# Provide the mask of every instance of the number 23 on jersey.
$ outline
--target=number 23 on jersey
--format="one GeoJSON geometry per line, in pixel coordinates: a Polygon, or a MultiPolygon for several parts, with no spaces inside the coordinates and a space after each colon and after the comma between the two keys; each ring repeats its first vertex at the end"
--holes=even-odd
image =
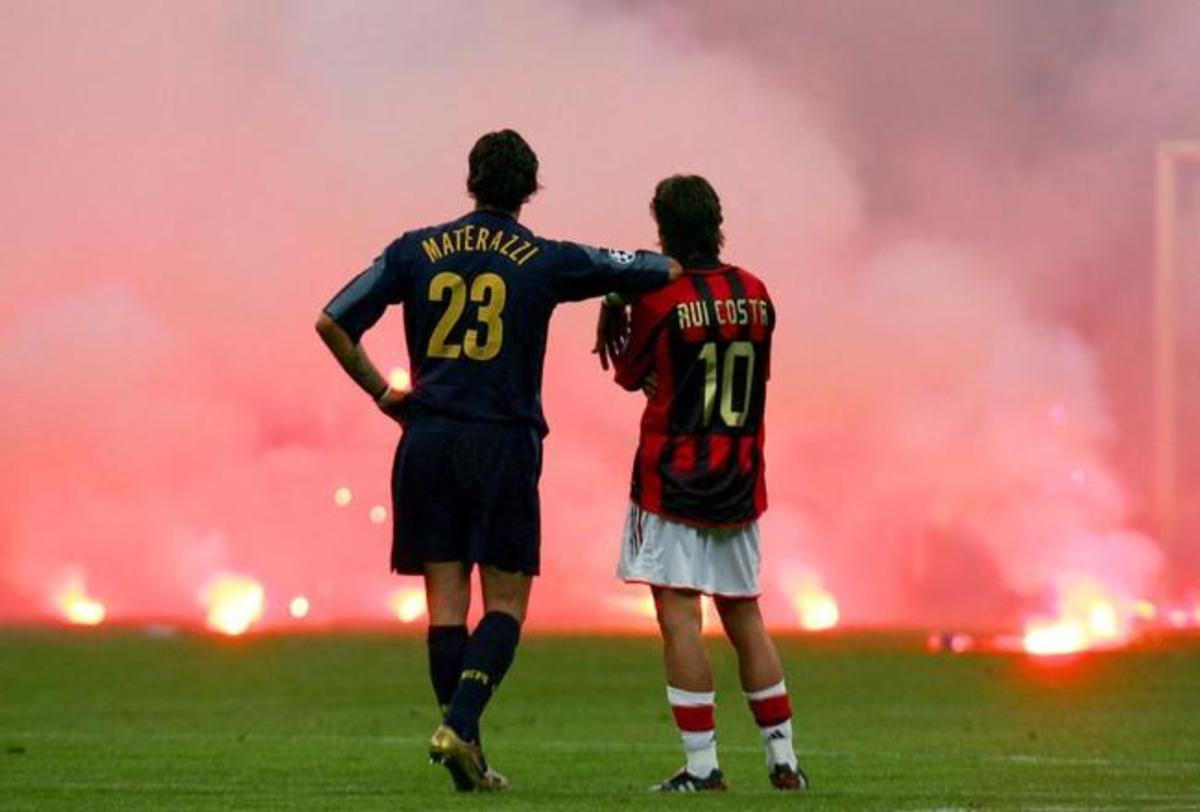
{"type": "Polygon", "coordinates": [[[447,304],[430,337],[427,352],[429,358],[455,359],[463,355],[474,361],[490,361],[498,355],[503,344],[504,326],[502,318],[507,296],[506,284],[501,276],[490,272],[479,274],[468,286],[464,278],[456,273],[446,271],[438,273],[430,282],[428,296],[430,302],[447,304]],[[451,341],[450,334],[463,316],[468,300],[477,306],[475,323],[464,332],[462,344],[451,341]]]}

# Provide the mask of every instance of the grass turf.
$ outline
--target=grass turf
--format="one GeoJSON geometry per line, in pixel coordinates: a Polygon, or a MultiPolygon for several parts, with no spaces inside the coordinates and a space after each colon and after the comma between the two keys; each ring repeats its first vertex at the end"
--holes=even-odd
{"type": "Polygon", "coordinates": [[[7,809],[338,809],[465,809],[469,808],[622,809],[689,804],[707,809],[804,807],[810,809],[1021,808],[1200,809],[1200,641],[1183,641],[1050,666],[1013,655],[927,655],[916,636],[854,635],[780,640],[796,710],[797,748],[815,786],[803,799],[769,790],[756,732],[737,690],[735,663],[724,645],[714,640],[721,761],[732,789],[725,795],[661,798],[646,794],[647,785],[672,773],[683,761],[664,699],[655,639],[528,637],[486,718],[485,739],[492,762],[512,779],[512,791],[497,796],[455,795],[443,770],[425,764],[424,745],[437,720],[426,678],[423,640],[413,636],[364,635],[264,636],[234,640],[188,635],[152,640],[135,630],[9,630],[0,632],[0,808],[7,809]]]}

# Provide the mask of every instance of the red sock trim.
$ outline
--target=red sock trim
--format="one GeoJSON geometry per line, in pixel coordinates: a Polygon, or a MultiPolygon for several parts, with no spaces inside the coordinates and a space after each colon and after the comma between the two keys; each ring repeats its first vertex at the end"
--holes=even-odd
{"type": "Polygon", "coordinates": [[[713,705],[693,706],[678,706],[672,705],[671,709],[678,727],[682,732],[704,732],[713,730],[715,726],[715,713],[713,705]]]}
{"type": "Polygon", "coordinates": [[[759,700],[748,701],[758,727],[770,727],[781,724],[789,720],[792,715],[789,696],[785,694],[774,696],[759,700]]]}

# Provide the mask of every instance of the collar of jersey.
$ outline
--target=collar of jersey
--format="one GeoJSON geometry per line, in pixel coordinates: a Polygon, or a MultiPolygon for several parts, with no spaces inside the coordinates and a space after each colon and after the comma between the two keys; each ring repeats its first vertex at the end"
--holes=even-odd
{"type": "Polygon", "coordinates": [[[466,217],[479,214],[484,214],[499,218],[517,222],[516,218],[511,213],[489,208],[473,209],[466,217]]]}
{"type": "Polygon", "coordinates": [[[711,273],[726,270],[729,266],[714,256],[693,256],[681,263],[687,273],[711,273]]]}

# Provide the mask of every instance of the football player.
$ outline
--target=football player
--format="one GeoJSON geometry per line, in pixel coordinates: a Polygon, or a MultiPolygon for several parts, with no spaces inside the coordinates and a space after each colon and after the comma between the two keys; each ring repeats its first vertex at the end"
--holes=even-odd
{"type": "Polygon", "coordinates": [[[447,766],[458,790],[501,790],[507,782],[488,767],[480,745],[479,719],[514,658],[534,576],[539,572],[540,524],[538,486],[546,424],[540,403],[548,323],[557,304],[618,292],[633,294],[660,287],[679,274],[679,264],[657,253],[608,251],[539,237],[518,221],[521,210],[538,188],[538,158],[518,132],[505,130],[481,136],[469,154],[467,188],[476,206],[456,220],[403,233],[331,300],[318,319],[317,331],[346,372],[385,414],[404,425],[392,470],[393,532],[391,567],[397,573],[423,575],[428,603],[428,650],[431,681],[444,716],[429,745],[431,760],[447,766]],[[411,392],[395,390],[366,355],[359,341],[390,305],[402,305],[412,380],[411,392]],[[467,629],[471,570],[480,567],[484,615],[472,632],[467,629]]]}
{"type": "Polygon", "coordinates": [[[645,389],[648,399],[642,419],[618,574],[625,581],[650,585],[663,638],[668,701],[681,734],[688,763],[677,774],[654,788],[663,791],[725,790],[726,785],[718,763],[715,735],[714,685],[702,637],[701,595],[711,596],[738,658],[741,687],[762,735],[771,785],[793,791],[808,786],[792,746],[791,709],[779,656],[766,631],[758,605],[760,541],[757,519],[767,506],[764,473],[764,408],[776,314],[765,284],[749,271],[722,261],[721,203],[712,186],[700,176],[673,176],[658,183],[651,206],[664,252],[682,261],[684,276],[635,300],[627,327],[610,299],[602,310],[600,331],[610,336],[617,383],[629,390],[645,389]]]}

